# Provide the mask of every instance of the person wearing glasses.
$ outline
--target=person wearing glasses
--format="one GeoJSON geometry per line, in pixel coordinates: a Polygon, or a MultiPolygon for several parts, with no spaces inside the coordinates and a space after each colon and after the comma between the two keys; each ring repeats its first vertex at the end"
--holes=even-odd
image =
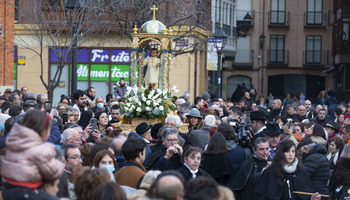
{"type": "Polygon", "coordinates": [[[181,158],[183,151],[182,147],[178,144],[179,138],[179,134],[177,130],[172,128],[166,128],[163,133],[162,141],[163,145],[162,148],[157,151],[153,152],[150,156],[150,157],[144,165],[147,170],[153,169],[151,170],[159,170],[163,171],[168,170],[176,170],[182,166],[181,159],[181,158]]]}

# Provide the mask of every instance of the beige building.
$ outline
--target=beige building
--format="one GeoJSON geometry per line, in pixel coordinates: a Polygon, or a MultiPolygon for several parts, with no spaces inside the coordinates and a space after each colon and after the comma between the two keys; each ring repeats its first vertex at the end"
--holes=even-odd
{"type": "Polygon", "coordinates": [[[265,98],[270,92],[276,97],[284,98],[287,93],[298,97],[301,92],[306,93],[307,98],[315,98],[321,90],[327,89],[333,87],[330,81],[323,76],[321,72],[329,68],[331,64],[331,48],[332,36],[331,17],[332,1],[322,0],[296,0],[292,1],[282,0],[252,0],[250,13],[252,17],[252,26],[247,37],[238,39],[237,49],[237,53],[234,61],[224,61],[223,82],[227,89],[223,94],[225,98],[230,99],[233,92],[238,84],[246,83],[248,89],[252,84],[257,91],[257,98],[262,94],[265,98]],[[240,44],[250,46],[246,48],[240,49],[240,44]]]}

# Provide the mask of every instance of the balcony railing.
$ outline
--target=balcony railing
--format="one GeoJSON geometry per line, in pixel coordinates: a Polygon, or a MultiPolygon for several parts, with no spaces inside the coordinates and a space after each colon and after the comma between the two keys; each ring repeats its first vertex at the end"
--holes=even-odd
{"type": "Polygon", "coordinates": [[[236,68],[240,68],[251,69],[254,63],[254,50],[244,49],[238,49],[236,54],[234,64],[233,62],[233,67],[236,68]]]}
{"type": "Polygon", "coordinates": [[[269,26],[272,27],[289,27],[290,23],[290,12],[282,11],[269,11],[268,16],[269,20],[268,18],[269,26]]]}
{"type": "Polygon", "coordinates": [[[324,27],[326,26],[327,18],[327,13],[323,13],[322,11],[309,11],[305,13],[304,14],[304,27],[314,27],[318,28],[320,27],[324,27]]]}
{"type": "Polygon", "coordinates": [[[330,50],[306,50],[308,51],[303,51],[303,66],[306,67],[325,67],[325,66],[330,64],[330,50]]]}
{"type": "Polygon", "coordinates": [[[268,64],[271,65],[276,65],[274,64],[280,65],[280,64],[284,65],[288,65],[289,61],[289,51],[287,50],[277,50],[272,49],[268,50],[268,64]]]}

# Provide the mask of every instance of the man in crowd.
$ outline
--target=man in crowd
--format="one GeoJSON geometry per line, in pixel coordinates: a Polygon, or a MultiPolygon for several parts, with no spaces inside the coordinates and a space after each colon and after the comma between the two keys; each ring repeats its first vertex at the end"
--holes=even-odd
{"type": "Polygon", "coordinates": [[[81,154],[77,146],[73,144],[66,144],[61,147],[61,148],[64,154],[66,164],[64,172],[60,179],[58,187],[59,188],[59,192],[57,193],[57,197],[64,198],[69,198],[69,193],[68,184],[70,177],[70,175],[76,167],[81,166],[82,163],[81,154]]]}
{"type": "MultiPolygon", "coordinates": [[[[86,110],[86,95],[84,91],[80,90],[75,90],[77,91],[74,91],[73,95],[74,103],[75,103],[73,107],[78,108],[80,112],[78,113],[82,114],[82,112],[86,110]]],[[[79,117],[80,119],[80,116],[79,117]]]]}
{"type": "Polygon", "coordinates": [[[264,137],[264,134],[263,136],[262,131],[266,128],[265,126],[266,116],[264,111],[258,110],[259,111],[254,111],[250,113],[251,126],[253,133],[253,140],[254,140],[259,137],[264,137]]]}
{"type": "Polygon", "coordinates": [[[165,171],[166,170],[175,170],[181,167],[182,166],[181,159],[181,158],[183,151],[182,147],[178,144],[179,139],[179,135],[177,130],[172,128],[168,128],[164,130],[164,131],[162,139],[163,141],[163,145],[162,149],[151,153],[150,158],[145,164],[146,169],[151,170],[149,169],[165,171]]]}
{"type": "Polygon", "coordinates": [[[114,91],[114,95],[116,99],[119,99],[120,97],[124,97],[127,90],[127,85],[126,87],[125,79],[123,78],[121,78],[119,82],[118,81],[114,91]]]}
{"type": "Polygon", "coordinates": [[[140,124],[136,127],[136,133],[140,135],[147,144],[151,144],[150,143],[152,140],[151,131],[151,127],[146,123],[144,122],[140,124]]]}
{"type": "Polygon", "coordinates": [[[311,120],[315,118],[317,114],[312,107],[312,104],[310,100],[306,100],[304,105],[305,105],[306,110],[307,114],[306,112],[306,117],[307,119],[311,119],[311,120]]]}
{"type": "Polygon", "coordinates": [[[192,130],[189,134],[188,136],[193,146],[198,147],[204,150],[205,146],[209,143],[209,132],[210,128],[215,127],[216,121],[216,119],[214,115],[207,115],[204,120],[204,124],[201,129],[197,130],[192,130]]]}
{"type": "Polygon", "coordinates": [[[234,177],[230,181],[227,186],[234,191],[235,196],[237,200],[255,199],[255,193],[254,191],[256,186],[263,171],[266,167],[268,165],[267,160],[269,156],[269,140],[264,137],[260,137],[253,141],[253,153],[254,151],[253,157],[243,162],[239,168],[235,173],[234,177]]]}
{"type": "Polygon", "coordinates": [[[94,103],[95,103],[96,92],[94,88],[95,87],[89,87],[86,92],[87,96],[86,94],[86,100],[89,104],[94,103]]]}
{"type": "Polygon", "coordinates": [[[115,177],[116,181],[118,184],[128,186],[134,188],[139,188],[141,181],[143,177],[146,173],[146,170],[142,164],[144,162],[146,155],[146,142],[140,138],[136,137],[129,137],[125,142],[122,147],[122,153],[126,160],[124,167],[120,169],[117,173],[115,177]]]}
{"type": "Polygon", "coordinates": [[[20,105],[21,101],[20,100],[20,96],[16,93],[12,93],[9,97],[9,101],[13,103],[13,104],[20,105]]]}
{"type": "Polygon", "coordinates": [[[279,143],[281,138],[281,133],[282,135],[283,131],[276,122],[270,122],[266,124],[266,129],[263,130],[264,137],[266,137],[269,141],[270,148],[269,151],[269,160],[271,160],[274,158],[276,149],[279,143]]]}
{"type": "Polygon", "coordinates": [[[326,118],[326,111],[324,109],[320,109],[318,113],[316,118],[313,121],[318,124],[322,126],[326,125],[328,123],[329,119],[326,118]]]}
{"type": "Polygon", "coordinates": [[[203,106],[200,110],[201,111],[210,107],[209,105],[210,99],[210,94],[206,92],[204,92],[203,94],[202,92],[203,106]]]}
{"type": "Polygon", "coordinates": [[[113,139],[111,144],[114,151],[115,159],[116,157],[117,161],[118,169],[122,169],[120,168],[124,167],[126,161],[125,158],[122,153],[122,147],[125,142],[128,139],[122,135],[120,135],[114,138],[113,139]]]}
{"type": "Polygon", "coordinates": [[[194,99],[194,103],[193,108],[196,108],[200,111],[203,106],[204,106],[204,102],[202,97],[197,97],[194,99]]]}
{"type": "Polygon", "coordinates": [[[350,126],[349,124],[343,127],[341,135],[344,140],[344,141],[346,144],[350,144],[350,126]]]}
{"type": "Polygon", "coordinates": [[[37,97],[37,103],[40,105],[45,103],[45,101],[48,101],[48,98],[46,94],[42,93],[40,94],[38,94],[37,97]]]}
{"type": "Polygon", "coordinates": [[[28,92],[28,88],[24,86],[24,87],[21,88],[21,92],[22,100],[23,101],[28,92]]]}
{"type": "Polygon", "coordinates": [[[280,99],[275,99],[272,104],[272,109],[269,113],[268,117],[268,121],[275,121],[273,120],[279,116],[286,116],[286,113],[281,107],[282,104],[280,99]]]}
{"type": "MultiPolygon", "coordinates": [[[[168,115],[166,119],[165,120],[165,124],[166,126],[177,130],[178,131],[181,125],[181,120],[179,116],[173,115],[168,115]]],[[[188,136],[189,135],[183,134],[185,133],[178,132],[179,135],[179,142],[177,143],[181,144],[179,145],[184,147],[191,144],[191,142],[188,136]]]]}
{"type": "Polygon", "coordinates": [[[318,144],[314,144],[310,138],[303,138],[299,143],[297,147],[297,151],[299,152],[302,157],[304,167],[311,180],[314,190],[322,194],[328,195],[329,191],[327,186],[330,168],[329,162],[326,156],[327,150],[324,145],[318,144]]]}
{"type": "Polygon", "coordinates": [[[296,117],[300,123],[302,121],[305,119],[306,119],[306,117],[307,111],[305,106],[301,105],[298,107],[298,112],[296,117]]]}
{"type": "Polygon", "coordinates": [[[67,128],[62,134],[62,143],[65,144],[73,144],[77,146],[79,149],[82,144],[82,135],[74,128],[67,128]]]}
{"type": "Polygon", "coordinates": [[[170,174],[168,175],[162,176],[162,177],[156,180],[155,184],[154,193],[153,195],[155,199],[170,199],[179,200],[183,199],[184,186],[182,180],[176,176],[170,174]]]}
{"type": "Polygon", "coordinates": [[[111,118],[113,118],[109,121],[112,125],[114,123],[118,123],[120,120],[120,107],[117,105],[113,105],[111,108],[111,118]]]}
{"type": "Polygon", "coordinates": [[[94,100],[96,100],[96,105],[92,110],[95,114],[95,115],[99,112],[107,112],[107,108],[104,101],[103,97],[98,97],[94,100]]]}

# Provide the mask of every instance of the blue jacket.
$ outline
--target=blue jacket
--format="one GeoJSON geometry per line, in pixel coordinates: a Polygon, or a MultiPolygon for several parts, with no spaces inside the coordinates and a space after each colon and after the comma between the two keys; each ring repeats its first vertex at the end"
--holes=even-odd
{"type": "Polygon", "coordinates": [[[52,120],[52,125],[50,135],[48,139],[47,140],[47,141],[52,143],[55,144],[60,144],[61,140],[61,132],[58,126],[56,121],[54,120],[52,120]]]}

